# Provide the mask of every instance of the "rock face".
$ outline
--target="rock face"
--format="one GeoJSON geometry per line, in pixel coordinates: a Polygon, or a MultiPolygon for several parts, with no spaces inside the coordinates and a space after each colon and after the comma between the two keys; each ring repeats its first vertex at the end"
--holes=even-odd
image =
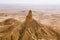
{"type": "Polygon", "coordinates": [[[46,26],[42,25],[42,24],[37,22],[36,20],[32,18],[32,12],[31,9],[26,17],[26,19],[20,26],[20,22],[14,19],[10,19],[6,20],[2,23],[5,23],[3,24],[4,26],[7,25],[8,27],[5,31],[1,31],[0,34],[0,40],[60,40],[59,36],[60,36],[59,34],[58,34],[54,31],[46,26]],[[17,24],[16,25],[16,23],[17,23],[17,24]]]}
{"type": "Polygon", "coordinates": [[[31,21],[32,17],[32,12],[31,9],[26,17],[26,21],[31,21]]]}

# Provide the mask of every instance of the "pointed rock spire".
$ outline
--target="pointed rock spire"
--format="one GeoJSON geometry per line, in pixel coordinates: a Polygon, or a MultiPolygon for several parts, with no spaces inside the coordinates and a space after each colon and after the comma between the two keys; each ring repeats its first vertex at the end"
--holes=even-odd
{"type": "Polygon", "coordinates": [[[28,21],[32,20],[32,11],[30,9],[29,12],[27,16],[26,17],[26,21],[28,21]]]}

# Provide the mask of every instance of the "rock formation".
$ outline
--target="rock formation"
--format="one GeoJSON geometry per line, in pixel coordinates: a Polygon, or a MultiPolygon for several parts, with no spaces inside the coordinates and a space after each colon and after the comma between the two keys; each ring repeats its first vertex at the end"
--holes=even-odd
{"type": "Polygon", "coordinates": [[[37,22],[37,21],[32,18],[32,11],[30,10],[27,16],[26,15],[26,19],[25,22],[21,25],[22,29],[21,28],[20,33],[19,40],[58,40],[57,35],[57,34],[47,27],[42,25],[42,24],[37,22]]]}
{"type": "Polygon", "coordinates": [[[32,11],[30,9],[29,12],[27,16],[26,17],[26,21],[31,21],[32,17],[32,11]]]}
{"type": "MultiPolygon", "coordinates": [[[[60,40],[60,35],[51,29],[46,26],[42,25],[42,24],[37,22],[36,20],[32,18],[32,12],[31,9],[26,17],[26,19],[21,25],[20,22],[14,19],[8,19],[3,22],[3,26],[8,28],[6,28],[6,29],[0,32],[0,40],[60,40]]],[[[2,24],[1,22],[0,26],[2,24]]]]}

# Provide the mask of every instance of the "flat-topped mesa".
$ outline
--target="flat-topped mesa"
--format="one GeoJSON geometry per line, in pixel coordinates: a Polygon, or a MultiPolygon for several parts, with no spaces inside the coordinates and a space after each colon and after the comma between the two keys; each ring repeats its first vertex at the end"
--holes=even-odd
{"type": "Polygon", "coordinates": [[[30,9],[29,12],[27,16],[26,17],[26,21],[31,21],[32,19],[32,11],[30,9]]]}

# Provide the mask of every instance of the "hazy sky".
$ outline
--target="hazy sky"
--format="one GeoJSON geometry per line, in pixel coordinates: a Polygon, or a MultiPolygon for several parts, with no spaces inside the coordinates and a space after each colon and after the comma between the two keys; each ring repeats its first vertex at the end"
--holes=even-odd
{"type": "Polygon", "coordinates": [[[46,4],[50,5],[48,4],[53,5],[51,4],[56,5],[60,5],[60,0],[0,0],[0,4],[46,4]]]}

